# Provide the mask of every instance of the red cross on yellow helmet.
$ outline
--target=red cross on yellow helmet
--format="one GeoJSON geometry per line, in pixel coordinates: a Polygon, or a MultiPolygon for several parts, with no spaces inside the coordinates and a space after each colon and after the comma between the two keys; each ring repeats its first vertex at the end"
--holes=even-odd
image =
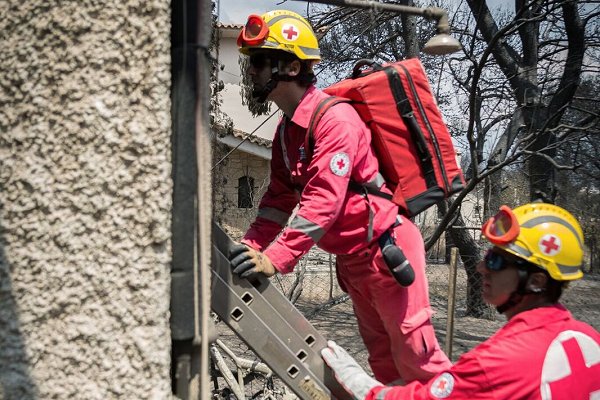
{"type": "Polygon", "coordinates": [[[291,53],[295,55],[302,60],[313,60],[317,61],[321,59],[318,41],[314,32],[308,21],[298,14],[288,10],[273,10],[260,16],[255,14],[250,15],[244,27],[241,31],[236,42],[241,53],[248,55],[251,49],[262,49],[279,50],[291,53]]]}
{"type": "Polygon", "coordinates": [[[518,257],[528,261],[546,270],[553,279],[561,281],[578,279],[583,276],[582,270],[584,247],[584,239],[582,230],[578,222],[573,215],[564,209],[555,205],[544,203],[530,203],[511,210],[508,206],[502,206],[497,214],[486,222],[482,228],[483,235],[494,245],[501,248],[518,257]]]}

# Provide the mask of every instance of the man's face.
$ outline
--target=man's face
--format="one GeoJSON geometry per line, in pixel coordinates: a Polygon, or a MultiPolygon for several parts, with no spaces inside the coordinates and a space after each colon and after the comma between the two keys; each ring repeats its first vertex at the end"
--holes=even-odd
{"type": "Polygon", "coordinates": [[[255,90],[261,90],[271,78],[271,61],[268,56],[264,53],[257,52],[250,55],[249,59],[249,63],[246,72],[251,79],[255,90]]]}
{"type": "Polygon", "coordinates": [[[510,296],[517,288],[519,280],[518,270],[514,264],[514,256],[497,248],[492,248],[486,255],[484,259],[477,266],[477,271],[481,274],[483,282],[482,287],[482,296],[485,302],[494,306],[498,306],[503,304],[508,300],[510,296]]]}

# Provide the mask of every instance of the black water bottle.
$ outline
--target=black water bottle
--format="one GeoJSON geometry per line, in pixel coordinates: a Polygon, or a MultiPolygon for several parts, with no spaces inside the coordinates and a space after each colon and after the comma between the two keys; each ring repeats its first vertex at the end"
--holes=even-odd
{"type": "Polygon", "coordinates": [[[414,271],[410,263],[404,254],[401,248],[392,243],[389,243],[382,247],[381,251],[384,259],[392,274],[396,280],[401,286],[406,287],[410,286],[414,282],[415,276],[414,271]]]}

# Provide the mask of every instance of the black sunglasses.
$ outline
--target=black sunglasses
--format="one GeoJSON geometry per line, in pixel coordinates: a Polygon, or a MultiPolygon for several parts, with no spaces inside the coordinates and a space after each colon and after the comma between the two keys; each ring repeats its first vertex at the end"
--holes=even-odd
{"type": "Polygon", "coordinates": [[[258,70],[263,68],[266,67],[268,62],[269,62],[269,58],[266,54],[262,53],[256,53],[258,54],[254,54],[250,55],[249,60],[250,65],[254,68],[258,70]]]}
{"type": "Polygon", "coordinates": [[[509,265],[513,265],[519,268],[523,268],[529,263],[524,260],[514,259],[510,259],[499,253],[489,250],[486,254],[484,258],[485,265],[489,270],[494,271],[500,271],[506,269],[509,265]]]}

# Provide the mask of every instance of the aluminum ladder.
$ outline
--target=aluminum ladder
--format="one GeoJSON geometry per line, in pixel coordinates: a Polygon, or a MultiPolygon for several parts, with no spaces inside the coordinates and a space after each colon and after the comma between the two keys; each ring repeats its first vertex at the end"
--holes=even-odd
{"type": "Polygon", "coordinates": [[[326,340],[279,290],[271,284],[268,278],[262,275],[253,280],[243,279],[232,273],[228,258],[229,250],[234,243],[218,224],[213,221],[212,232],[212,262],[211,303],[212,309],[299,398],[303,400],[325,400],[329,399],[348,400],[353,399],[334,378],[333,373],[321,358],[320,350],[327,346],[326,340]]]}

